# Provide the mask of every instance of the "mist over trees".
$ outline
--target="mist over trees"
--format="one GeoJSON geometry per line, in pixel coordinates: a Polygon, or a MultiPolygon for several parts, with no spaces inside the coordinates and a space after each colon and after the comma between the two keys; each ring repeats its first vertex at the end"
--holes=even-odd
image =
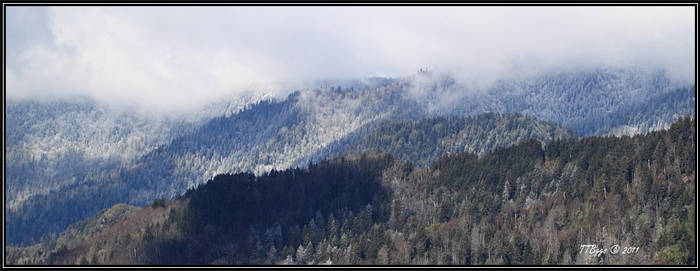
{"type": "Polygon", "coordinates": [[[695,87],[674,84],[663,71],[597,69],[585,72],[558,72],[519,80],[503,81],[484,91],[473,91],[456,83],[451,77],[425,72],[404,78],[378,78],[341,82],[319,82],[317,88],[301,89],[281,101],[264,95],[237,100],[223,101],[188,119],[154,120],[134,114],[115,114],[91,102],[31,103],[8,103],[8,126],[8,181],[8,241],[17,244],[34,244],[46,233],[57,233],[70,224],[120,202],[142,206],[158,198],[173,198],[219,174],[241,172],[261,173],[308,165],[334,156],[367,152],[388,152],[417,166],[428,166],[444,153],[465,151],[483,154],[499,147],[504,147],[534,138],[543,142],[569,136],[641,134],[668,127],[674,120],[686,113],[694,116],[695,87]]]}

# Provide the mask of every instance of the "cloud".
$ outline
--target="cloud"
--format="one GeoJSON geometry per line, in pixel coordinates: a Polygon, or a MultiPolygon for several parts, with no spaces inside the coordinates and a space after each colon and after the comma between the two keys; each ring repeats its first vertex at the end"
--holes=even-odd
{"type": "Polygon", "coordinates": [[[694,71],[694,11],[691,7],[339,7],[7,7],[7,94],[11,97],[33,97],[87,94],[101,100],[116,103],[134,103],[166,112],[194,107],[227,94],[266,91],[282,94],[316,79],[355,78],[377,75],[400,76],[411,74],[424,66],[453,74],[463,83],[473,84],[550,69],[603,66],[647,66],[667,69],[677,80],[692,82],[694,71]]]}

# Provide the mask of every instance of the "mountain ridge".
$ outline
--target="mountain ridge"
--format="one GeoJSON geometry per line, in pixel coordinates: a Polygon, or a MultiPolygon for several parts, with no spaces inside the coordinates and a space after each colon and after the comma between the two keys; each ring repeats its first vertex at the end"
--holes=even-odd
{"type": "MultiPolygon", "coordinates": [[[[15,159],[7,160],[8,196],[11,213],[8,239],[12,242],[36,242],[43,233],[60,231],[70,221],[87,216],[116,202],[142,205],[158,197],[172,198],[220,173],[243,171],[259,173],[299,166],[337,155],[339,151],[355,148],[359,145],[343,145],[359,139],[386,121],[404,121],[419,122],[423,119],[477,116],[484,113],[521,114],[564,126],[580,135],[642,133],[667,127],[675,119],[687,112],[694,116],[695,87],[678,88],[663,72],[599,69],[586,72],[564,72],[513,81],[504,80],[482,92],[468,91],[450,76],[419,74],[413,78],[422,78],[419,83],[410,78],[387,78],[342,82],[330,81],[321,83],[322,87],[304,89],[294,92],[282,100],[263,95],[230,103],[224,101],[204,113],[204,118],[193,116],[189,125],[163,125],[161,130],[175,133],[139,132],[153,123],[120,120],[117,126],[104,130],[93,122],[108,126],[114,122],[97,120],[79,124],[100,132],[108,130],[135,132],[136,138],[163,139],[164,143],[147,144],[149,148],[137,148],[116,144],[111,149],[120,150],[126,148],[150,150],[133,158],[128,162],[111,159],[100,161],[84,160],[80,151],[42,162],[28,162],[29,153],[8,145],[5,150],[15,159]],[[78,207],[79,199],[95,203],[90,207],[78,207]],[[33,235],[22,232],[15,234],[17,228],[28,230],[30,224],[33,235]],[[60,218],[59,213],[73,210],[68,218],[60,218]],[[101,193],[104,201],[98,198],[83,194],[101,193]],[[215,131],[229,131],[229,136],[223,136],[215,131]],[[41,217],[47,217],[53,222],[41,222],[41,217]],[[31,218],[17,221],[19,215],[31,218]]],[[[410,159],[419,164],[425,164],[439,156],[442,149],[422,157],[421,151],[416,150],[410,159]]],[[[49,122],[34,135],[42,140],[54,138],[49,128],[59,122],[49,122]]],[[[11,124],[31,123],[19,119],[8,123],[7,131],[25,133],[11,124]]],[[[49,152],[66,147],[28,142],[28,146],[44,146],[49,152]]],[[[64,121],[62,136],[75,133],[69,121],[64,121]]],[[[17,142],[21,138],[10,133],[11,142],[17,142]]],[[[115,136],[115,142],[130,142],[119,136],[115,136]]],[[[513,144],[507,140],[494,145],[513,144]]],[[[86,116],[99,115],[88,110],[86,116]]],[[[483,151],[473,145],[473,151],[483,151]]]]}

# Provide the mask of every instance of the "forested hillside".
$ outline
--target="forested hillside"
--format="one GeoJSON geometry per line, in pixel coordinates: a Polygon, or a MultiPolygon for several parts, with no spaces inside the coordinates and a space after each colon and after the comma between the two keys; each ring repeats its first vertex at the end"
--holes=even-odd
{"type": "Polygon", "coordinates": [[[58,190],[67,185],[83,182],[90,169],[117,167],[121,162],[135,159],[159,145],[167,143],[172,137],[170,128],[184,129],[183,124],[167,119],[150,118],[125,110],[114,110],[98,104],[92,99],[80,99],[49,101],[9,100],[6,113],[7,125],[6,135],[7,199],[5,204],[7,208],[13,209],[32,196],[58,190]]]}
{"type": "Polygon", "coordinates": [[[98,210],[124,200],[123,194],[108,193],[116,186],[123,186],[116,177],[122,168],[129,168],[144,155],[180,136],[191,133],[196,127],[214,116],[226,114],[231,115],[241,109],[248,103],[263,96],[229,98],[205,107],[201,112],[183,117],[173,116],[161,116],[137,111],[133,108],[121,108],[107,105],[86,97],[75,97],[71,99],[41,100],[11,99],[7,101],[6,116],[7,121],[5,155],[6,166],[5,207],[8,213],[8,242],[13,243],[37,242],[40,236],[48,232],[60,232],[66,225],[93,214],[98,210]],[[65,206],[64,202],[76,197],[92,204],[83,206],[65,206]],[[108,191],[102,194],[89,194],[101,191],[108,191]]]}
{"type": "Polygon", "coordinates": [[[695,212],[697,120],[686,116],[666,130],[632,137],[598,137],[556,140],[546,145],[533,140],[478,156],[467,152],[446,155],[427,168],[418,168],[387,155],[367,155],[339,158],[311,165],[307,168],[271,172],[257,177],[247,173],[221,175],[174,200],[157,200],[147,207],[137,208],[119,205],[75,226],[56,239],[46,238],[41,244],[24,248],[10,247],[6,255],[9,263],[22,264],[365,264],[661,264],[684,265],[695,264],[695,212]],[[580,252],[580,246],[588,244],[607,247],[616,244],[625,247],[640,247],[634,254],[593,256],[580,252]]]}
{"type": "Polygon", "coordinates": [[[364,80],[322,81],[280,99],[265,94],[225,98],[193,114],[182,116],[153,117],[128,110],[114,110],[100,106],[91,100],[41,102],[29,101],[9,103],[6,148],[7,240],[12,244],[35,244],[43,234],[60,232],[68,225],[116,203],[124,203],[141,206],[159,197],[173,198],[219,174],[239,172],[261,173],[303,166],[336,156],[366,152],[386,152],[417,166],[428,166],[444,153],[467,151],[481,154],[533,138],[544,142],[574,134],[581,136],[616,134],[636,134],[666,128],[676,119],[686,113],[694,115],[695,87],[671,81],[663,71],[656,70],[599,68],[588,70],[566,70],[498,81],[482,89],[472,89],[448,75],[435,75],[425,70],[405,78],[372,78],[364,80]]]}
{"type": "Polygon", "coordinates": [[[695,85],[673,82],[663,70],[598,68],[584,71],[563,70],[519,79],[501,80],[492,85],[486,92],[478,92],[455,99],[455,95],[461,93],[455,85],[444,83],[445,79],[436,78],[427,80],[438,93],[445,92],[453,94],[437,96],[456,100],[441,107],[438,113],[469,115],[479,112],[511,112],[531,115],[541,120],[555,122],[574,131],[581,136],[604,135],[614,133],[632,135],[667,128],[678,118],[686,114],[695,115],[695,85]]]}
{"type": "Polygon", "coordinates": [[[356,134],[350,135],[343,140],[331,145],[314,155],[323,159],[335,155],[359,155],[363,153],[387,153],[391,154],[401,161],[409,161],[418,166],[425,167],[436,161],[440,157],[447,153],[468,152],[478,154],[483,154],[499,148],[506,147],[532,139],[545,143],[555,139],[576,138],[575,134],[571,131],[553,123],[538,121],[532,117],[515,114],[488,113],[467,117],[436,117],[419,120],[391,120],[380,123],[356,134]]]}

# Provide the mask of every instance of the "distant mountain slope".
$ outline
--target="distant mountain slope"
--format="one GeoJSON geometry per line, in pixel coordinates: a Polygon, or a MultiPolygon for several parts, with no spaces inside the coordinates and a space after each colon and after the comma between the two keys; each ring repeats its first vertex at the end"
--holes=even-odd
{"type": "Polygon", "coordinates": [[[415,107],[403,107],[399,104],[405,102],[397,96],[399,91],[394,88],[347,90],[332,88],[293,93],[285,101],[261,101],[234,115],[214,118],[189,135],[180,137],[146,155],[131,168],[120,171],[120,179],[130,183],[142,182],[143,197],[131,198],[129,202],[147,202],[152,200],[153,190],[161,196],[172,197],[218,174],[229,172],[245,171],[261,173],[274,169],[284,169],[307,163],[309,155],[322,148],[369,124],[386,119],[403,118],[415,107]],[[147,184],[141,181],[148,180],[147,184]]]}
{"type": "Polygon", "coordinates": [[[696,98],[695,86],[671,81],[663,70],[598,68],[589,70],[565,70],[541,74],[526,78],[501,80],[481,91],[467,91],[449,76],[440,76],[429,73],[420,73],[413,78],[407,81],[416,97],[426,100],[422,105],[431,113],[441,115],[470,115],[487,112],[507,112],[531,115],[541,120],[552,121],[571,129],[581,136],[602,135],[619,132],[621,126],[635,127],[625,131],[641,133],[669,127],[677,118],[686,114],[694,115],[696,98]]]}
{"type": "MultiPolygon", "coordinates": [[[[84,96],[63,99],[39,101],[20,99],[10,99],[6,102],[5,189],[5,207],[9,214],[10,232],[7,237],[10,242],[36,240],[50,228],[53,232],[63,229],[64,223],[55,224],[55,216],[69,214],[69,220],[75,220],[70,216],[81,217],[94,213],[95,208],[105,208],[107,204],[62,210],[57,214],[47,213],[45,217],[37,216],[27,224],[18,224],[25,236],[14,234],[16,216],[27,212],[32,213],[61,206],[60,202],[70,199],[72,194],[83,192],[89,193],[120,184],[116,177],[120,168],[128,167],[142,156],[180,136],[194,131],[198,125],[216,115],[238,110],[244,106],[236,102],[250,102],[256,98],[223,101],[209,106],[199,114],[183,116],[159,116],[137,111],[133,108],[111,107],[84,96]]],[[[115,197],[111,194],[83,195],[83,197],[115,197]]]]}
{"type": "Polygon", "coordinates": [[[526,78],[500,81],[484,90],[467,89],[452,78],[423,72],[404,78],[376,78],[361,80],[319,82],[317,86],[295,92],[282,101],[266,96],[252,96],[229,102],[225,100],[188,118],[175,118],[165,121],[146,118],[131,113],[111,114],[89,103],[76,105],[54,104],[52,109],[22,109],[8,112],[7,188],[9,212],[7,218],[8,242],[35,243],[43,233],[59,231],[70,223],[119,202],[142,205],[158,197],[172,198],[218,174],[243,171],[260,173],[300,166],[345,152],[364,150],[386,151],[420,165],[428,164],[442,153],[465,150],[480,153],[535,137],[539,139],[553,138],[558,132],[547,127],[559,124],[583,136],[634,133],[668,127],[676,118],[686,113],[694,116],[695,87],[673,82],[661,71],[604,69],[585,71],[559,71],[526,78]],[[524,131],[513,131],[506,122],[494,121],[492,126],[457,130],[460,117],[471,117],[490,112],[531,116],[541,121],[536,124],[527,118],[516,121],[524,131]],[[439,125],[441,116],[457,124],[440,124],[455,129],[447,132],[428,130],[427,125],[439,125]],[[378,132],[372,132],[380,124],[385,126],[378,132]]]}
{"type": "MultiPolygon", "coordinates": [[[[23,206],[22,212],[9,212],[8,217],[8,228],[14,231],[22,228],[23,234],[38,237],[45,231],[55,231],[73,221],[107,206],[120,202],[141,205],[157,197],[170,198],[202,182],[211,175],[228,172],[227,168],[242,171],[253,170],[252,166],[270,164],[279,169],[306,165],[310,161],[334,156],[335,152],[318,152],[326,146],[340,146],[345,150],[393,151],[403,159],[415,159],[415,164],[433,160],[446,151],[479,150],[483,152],[529,139],[545,141],[570,135],[566,130],[550,124],[540,124],[533,119],[521,116],[492,114],[468,118],[440,118],[422,121],[397,121],[379,122],[371,117],[355,119],[359,127],[375,121],[396,135],[385,135],[402,137],[405,130],[425,137],[410,148],[404,149],[402,143],[389,141],[385,138],[372,145],[364,145],[363,141],[352,143],[343,143],[343,137],[326,136],[335,124],[340,128],[350,128],[345,120],[331,121],[309,117],[292,98],[284,102],[262,101],[236,115],[215,118],[188,136],[175,139],[171,144],[159,147],[128,165],[92,174],[97,180],[68,186],[62,191],[35,197],[23,206]],[[319,125],[318,121],[325,121],[333,124],[319,125]],[[433,129],[443,125],[445,129],[433,129]]],[[[370,140],[379,134],[370,133],[364,140],[370,140]]],[[[324,110],[319,105],[315,110],[324,110]]],[[[386,108],[380,104],[376,108],[386,108]]]]}
{"type": "Polygon", "coordinates": [[[403,161],[409,161],[420,166],[427,166],[446,153],[467,152],[481,154],[529,140],[535,139],[544,143],[557,139],[576,137],[571,131],[553,123],[541,122],[531,117],[515,114],[487,113],[468,117],[436,117],[419,120],[388,120],[372,126],[333,144],[315,154],[316,160],[331,157],[335,155],[357,155],[368,152],[387,153],[391,154],[403,161]]]}
{"type": "Polygon", "coordinates": [[[46,238],[41,244],[24,248],[8,247],[8,261],[13,264],[420,264],[578,264],[695,265],[695,208],[697,119],[682,118],[666,130],[633,137],[602,137],[557,140],[545,146],[534,140],[479,156],[469,153],[446,155],[429,168],[414,168],[387,155],[374,155],[324,161],[307,169],[289,169],[256,177],[250,174],[221,175],[173,201],[155,201],[149,207],[137,208],[118,205],[70,228],[57,239],[46,238]],[[582,243],[608,247],[619,245],[620,251],[599,256],[580,251],[582,243]]]}
{"type": "MultiPolygon", "coordinates": [[[[62,186],[47,193],[40,193],[8,212],[8,239],[10,243],[36,242],[43,233],[59,231],[68,224],[118,202],[144,204],[159,196],[170,197],[183,193],[187,189],[219,173],[239,171],[263,172],[275,168],[286,168],[315,150],[370,122],[391,117],[402,117],[396,108],[412,109],[416,106],[402,107],[396,104],[404,101],[396,98],[401,89],[383,86],[378,89],[343,90],[335,87],[294,93],[283,101],[265,100],[250,106],[238,113],[216,117],[188,132],[182,132],[169,144],[162,145],[128,163],[107,167],[89,167],[77,177],[79,181],[64,182],[62,186]]],[[[22,177],[22,171],[15,171],[16,176],[22,177]]]]}
{"type": "Polygon", "coordinates": [[[182,130],[187,129],[185,123],[166,118],[149,117],[126,109],[112,109],[85,98],[76,98],[71,100],[37,101],[12,99],[7,102],[6,117],[6,155],[7,201],[4,206],[11,209],[36,194],[45,194],[70,184],[82,182],[88,172],[95,169],[117,167],[122,163],[135,159],[158,146],[169,142],[175,135],[171,129],[182,130]]]}

